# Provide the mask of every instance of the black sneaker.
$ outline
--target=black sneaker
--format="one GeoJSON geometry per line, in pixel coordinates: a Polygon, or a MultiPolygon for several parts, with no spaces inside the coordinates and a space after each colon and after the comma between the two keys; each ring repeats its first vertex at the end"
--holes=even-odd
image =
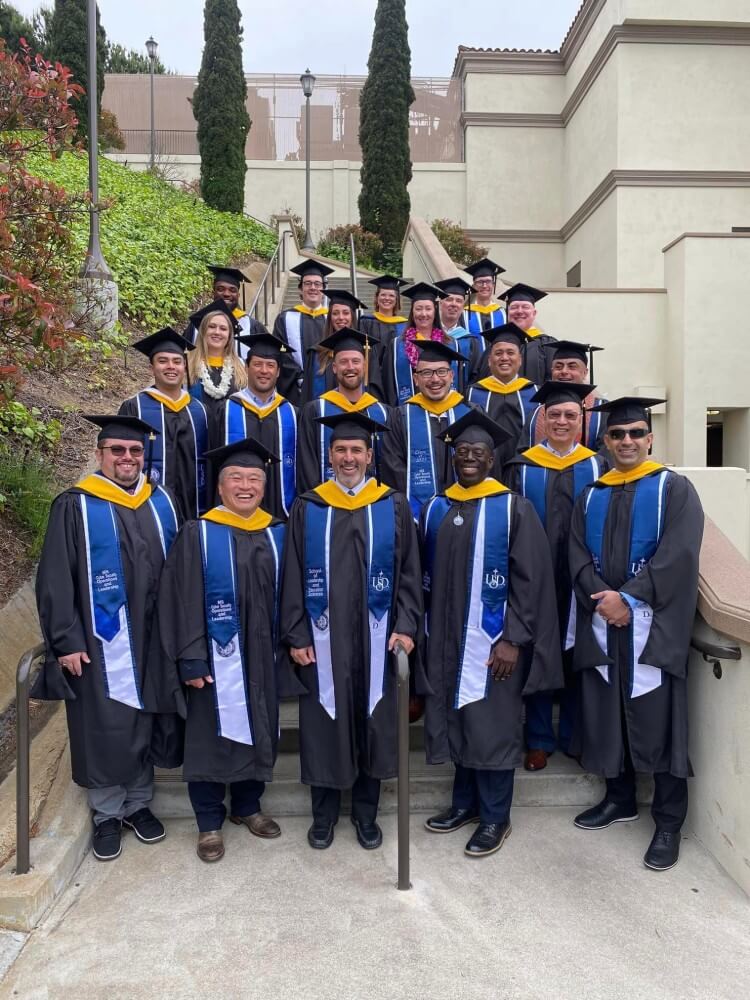
{"type": "Polygon", "coordinates": [[[122,849],[121,843],[122,823],[118,818],[112,818],[95,825],[92,842],[93,855],[99,860],[104,861],[113,860],[119,856],[122,849]]]}
{"type": "Polygon", "coordinates": [[[166,834],[164,826],[152,813],[149,808],[145,807],[123,819],[123,824],[134,831],[138,839],[144,843],[154,843],[163,840],[166,834]]]}
{"type": "Polygon", "coordinates": [[[679,859],[679,855],[681,836],[680,832],[673,832],[656,829],[648,849],[644,857],[644,863],[646,867],[656,871],[667,871],[676,865],[679,859]]]}

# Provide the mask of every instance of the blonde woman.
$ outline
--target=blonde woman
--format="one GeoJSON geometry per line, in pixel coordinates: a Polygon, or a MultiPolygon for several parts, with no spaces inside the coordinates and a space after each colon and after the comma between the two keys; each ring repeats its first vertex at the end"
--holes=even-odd
{"type": "Polygon", "coordinates": [[[235,321],[227,307],[222,308],[217,301],[190,317],[198,329],[194,350],[190,352],[188,363],[188,377],[190,394],[202,402],[206,409],[208,417],[209,447],[216,447],[222,443],[222,433],[225,405],[229,396],[247,387],[247,375],[244,365],[237,352],[234,341],[236,328],[235,321]]]}

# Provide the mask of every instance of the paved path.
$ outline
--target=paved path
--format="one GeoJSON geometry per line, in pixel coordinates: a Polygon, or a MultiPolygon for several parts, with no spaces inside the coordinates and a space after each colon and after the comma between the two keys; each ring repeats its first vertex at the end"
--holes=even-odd
{"type": "Polygon", "coordinates": [[[0,988],[0,996],[37,1000],[163,1000],[256,1000],[342,1000],[420,998],[427,1000],[581,1000],[611,998],[634,1000],[733,1000],[750,996],[750,901],[697,843],[684,840],[682,862],[670,873],[650,873],[640,863],[652,831],[650,819],[588,834],[572,827],[570,808],[516,808],[513,834],[497,856],[477,862],[462,856],[465,832],[439,837],[420,829],[423,817],[413,816],[412,892],[395,891],[395,816],[384,817],[385,847],[369,854],[358,848],[348,819],[342,817],[333,847],[328,852],[311,852],[304,839],[308,822],[303,818],[284,819],[281,840],[262,843],[242,828],[226,827],[227,855],[221,863],[208,867],[194,856],[195,832],[190,820],[170,821],[167,841],[149,848],[126,836],[122,858],[104,865],[88,857],[42,926],[32,934],[0,988]]]}

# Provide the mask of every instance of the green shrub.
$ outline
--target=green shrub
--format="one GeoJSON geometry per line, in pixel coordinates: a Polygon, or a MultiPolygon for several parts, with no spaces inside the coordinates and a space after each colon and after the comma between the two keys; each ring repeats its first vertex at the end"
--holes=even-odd
{"type": "Polygon", "coordinates": [[[50,505],[56,492],[56,487],[51,475],[48,462],[40,456],[31,456],[0,449],[0,510],[10,514],[28,541],[30,556],[35,559],[39,558],[47,526],[50,505]]]}
{"type": "Polygon", "coordinates": [[[321,236],[316,248],[316,253],[344,262],[350,262],[350,235],[354,236],[354,246],[357,265],[373,270],[383,251],[383,242],[377,235],[364,229],[358,225],[340,225],[330,229],[321,236]]]}
{"type": "Polygon", "coordinates": [[[436,219],[431,224],[431,229],[455,264],[460,267],[465,267],[486,256],[488,252],[487,248],[481,246],[467,236],[460,225],[447,219],[436,219]]]}
{"type": "Polygon", "coordinates": [[[3,451],[23,452],[30,449],[37,451],[50,451],[56,446],[60,439],[62,428],[61,422],[55,419],[47,421],[40,418],[41,412],[36,406],[29,409],[20,402],[12,400],[0,407],[0,437],[3,451]]]}

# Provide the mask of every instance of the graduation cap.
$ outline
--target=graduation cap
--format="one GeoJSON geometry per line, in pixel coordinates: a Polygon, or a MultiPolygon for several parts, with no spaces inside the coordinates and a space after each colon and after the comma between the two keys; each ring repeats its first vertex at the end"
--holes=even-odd
{"type": "Polygon", "coordinates": [[[283,340],[268,332],[240,336],[237,341],[247,348],[246,363],[252,357],[272,359],[280,363],[283,354],[290,353],[290,348],[283,340]]]}
{"type": "Polygon", "coordinates": [[[188,351],[193,350],[195,346],[170,327],[166,327],[153,334],[134,343],[132,347],[150,359],[158,352],[184,355],[188,351]]]}
{"type": "Polygon", "coordinates": [[[300,277],[300,280],[307,276],[318,276],[324,279],[329,275],[334,273],[334,269],[320,262],[308,259],[301,262],[290,269],[294,273],[300,277]]]}
{"type": "Polygon", "coordinates": [[[319,343],[317,347],[332,351],[334,355],[347,350],[356,351],[366,356],[370,348],[370,338],[360,331],[349,328],[344,328],[333,333],[319,343]]]}
{"type": "Polygon", "coordinates": [[[503,273],[507,270],[495,262],[485,257],[463,268],[467,273],[471,274],[473,278],[488,277],[496,278],[499,274],[503,273]]]}
{"type": "Polygon", "coordinates": [[[358,309],[366,308],[365,304],[348,290],[332,289],[326,292],[329,301],[329,305],[338,304],[343,304],[349,306],[353,313],[358,309]]]}
{"type": "Polygon", "coordinates": [[[362,411],[356,411],[315,418],[316,422],[332,428],[331,442],[338,440],[364,440],[368,445],[372,445],[372,436],[388,429],[386,425],[369,417],[362,411]]]}
{"type": "Polygon", "coordinates": [[[219,298],[204,306],[189,316],[189,320],[195,327],[198,330],[202,321],[208,313],[217,312],[221,312],[229,319],[234,336],[237,336],[241,328],[232,310],[223,299],[219,298]]]}
{"type": "Polygon", "coordinates": [[[210,461],[217,478],[220,472],[226,467],[231,466],[264,469],[267,464],[279,463],[279,458],[256,439],[252,437],[248,437],[225,446],[204,452],[204,457],[210,461]]]}
{"type": "Polygon", "coordinates": [[[460,443],[481,443],[493,450],[512,436],[493,420],[492,420],[482,409],[472,409],[437,436],[454,450],[460,443]]]}
{"type": "Polygon", "coordinates": [[[589,412],[605,412],[609,414],[608,423],[608,428],[615,425],[632,423],[640,421],[645,421],[651,429],[651,417],[650,408],[666,402],[666,399],[645,397],[624,396],[616,399],[602,402],[595,406],[590,408],[589,412]]]}
{"type": "Polygon", "coordinates": [[[520,349],[529,339],[528,334],[521,328],[511,321],[496,327],[487,329],[481,332],[487,343],[490,348],[495,342],[500,341],[514,344],[520,349]]]}
{"type": "Polygon", "coordinates": [[[146,422],[136,417],[118,414],[112,415],[99,415],[83,414],[84,419],[100,428],[97,438],[97,444],[103,440],[114,438],[131,441],[144,442],[147,436],[154,435],[161,433],[146,422]]]}
{"type": "Polygon", "coordinates": [[[448,295],[459,295],[466,297],[471,291],[471,286],[459,277],[451,277],[453,278],[444,279],[435,282],[435,286],[443,291],[448,295]]]}
{"type": "Polygon", "coordinates": [[[585,399],[596,387],[592,384],[557,381],[546,381],[537,391],[532,398],[532,402],[543,404],[548,407],[563,403],[574,402],[582,407],[585,399]]]}
{"type": "Polygon", "coordinates": [[[213,282],[222,281],[234,285],[239,289],[243,282],[250,282],[242,270],[232,267],[220,265],[207,265],[208,270],[214,275],[213,282]]]}
{"type": "Polygon", "coordinates": [[[369,283],[375,286],[379,289],[393,290],[399,293],[401,288],[408,285],[408,280],[388,274],[385,274],[369,280],[369,283]]]}
{"type": "Polygon", "coordinates": [[[429,362],[445,362],[449,363],[453,362],[466,363],[468,359],[448,345],[439,341],[431,340],[416,340],[412,342],[418,350],[420,357],[420,361],[429,362]]]}
{"type": "Polygon", "coordinates": [[[414,302],[422,300],[426,300],[435,303],[439,299],[447,298],[447,293],[434,285],[424,282],[417,282],[407,289],[404,290],[402,294],[414,302]]]}
{"type": "Polygon", "coordinates": [[[524,283],[516,283],[499,297],[509,305],[515,301],[522,301],[529,302],[533,304],[547,296],[547,293],[533,287],[524,283]]]}
{"type": "Polygon", "coordinates": [[[585,344],[567,340],[562,340],[552,345],[554,352],[553,357],[553,361],[560,359],[576,359],[580,360],[588,367],[591,380],[593,381],[593,354],[604,349],[591,344],[585,344]]]}

